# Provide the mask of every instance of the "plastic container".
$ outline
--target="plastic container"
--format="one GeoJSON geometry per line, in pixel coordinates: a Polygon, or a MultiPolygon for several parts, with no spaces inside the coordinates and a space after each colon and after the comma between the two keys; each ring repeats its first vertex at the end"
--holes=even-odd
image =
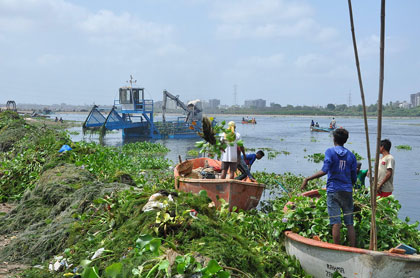
{"type": "Polygon", "coordinates": [[[404,244],[400,244],[395,248],[399,249],[403,249],[407,251],[405,253],[408,255],[412,255],[417,253],[417,250],[414,248],[410,246],[404,244]]]}

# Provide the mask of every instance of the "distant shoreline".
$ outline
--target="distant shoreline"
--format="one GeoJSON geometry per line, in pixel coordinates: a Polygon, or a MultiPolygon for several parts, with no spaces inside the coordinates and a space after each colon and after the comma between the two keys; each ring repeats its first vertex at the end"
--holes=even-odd
{"type": "MultiPolygon", "coordinates": [[[[203,115],[210,117],[246,117],[251,118],[256,117],[254,118],[261,117],[288,117],[311,118],[333,118],[331,117],[340,118],[363,118],[363,115],[315,115],[317,114],[311,115],[302,115],[298,114],[294,115],[290,114],[247,114],[215,113],[209,113],[203,115]]],[[[76,114],[87,115],[91,112],[71,111],[55,111],[51,113],[52,115],[57,114],[76,114]]],[[[397,118],[408,119],[406,118],[419,119],[420,116],[383,116],[383,118],[394,118],[399,119],[397,118]]],[[[18,111],[18,113],[30,114],[34,111],[18,111]]],[[[168,112],[165,114],[172,115],[177,115],[181,116],[184,114],[178,113],[172,113],[168,112]]],[[[369,115],[368,116],[369,119],[375,119],[378,117],[369,115]]],[[[163,113],[159,112],[154,115],[158,116],[163,113]]]]}

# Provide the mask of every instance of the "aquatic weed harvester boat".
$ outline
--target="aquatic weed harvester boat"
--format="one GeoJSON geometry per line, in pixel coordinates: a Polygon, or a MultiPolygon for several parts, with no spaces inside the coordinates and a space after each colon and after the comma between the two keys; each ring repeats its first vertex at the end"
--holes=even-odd
{"type": "Polygon", "coordinates": [[[179,99],[179,96],[175,96],[165,90],[163,91],[162,122],[154,122],[154,100],[144,98],[144,88],[134,87],[131,85],[135,83],[131,75],[130,86],[119,88],[119,99],[114,100],[114,105],[106,117],[100,111],[98,106],[94,105],[86,119],[83,125],[83,130],[100,130],[104,135],[107,130],[122,130],[122,139],[137,138],[161,139],[168,138],[172,139],[193,138],[198,137],[197,132],[201,129],[202,123],[202,106],[200,100],[191,101],[186,104],[179,99]],[[182,108],[187,116],[179,117],[174,121],[166,121],[165,117],[167,98],[169,98],[176,102],[177,106],[182,108]]]}

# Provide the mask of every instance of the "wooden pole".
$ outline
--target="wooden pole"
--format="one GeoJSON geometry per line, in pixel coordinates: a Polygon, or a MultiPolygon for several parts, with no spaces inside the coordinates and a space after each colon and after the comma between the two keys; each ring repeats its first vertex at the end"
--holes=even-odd
{"type": "MultiPolygon", "coordinates": [[[[382,122],[382,113],[383,95],[384,73],[384,59],[385,37],[385,0],[381,0],[381,20],[380,43],[380,61],[379,84],[379,88],[377,108],[378,109],[377,122],[377,141],[375,163],[375,173],[374,178],[375,194],[377,190],[378,178],[379,159],[381,138],[382,122]]],[[[376,198],[374,198],[372,205],[372,214],[376,214],[376,198]]],[[[376,237],[373,244],[371,241],[370,246],[374,248],[375,251],[377,247],[377,241],[376,237]]]]}
{"type": "MultiPolygon", "coordinates": [[[[364,123],[365,129],[366,141],[368,161],[368,168],[371,197],[371,204],[376,201],[376,188],[372,179],[372,173],[370,145],[367,116],[366,106],[362,79],[360,65],[359,61],[357,44],[356,39],[354,25],[352,9],[351,0],[348,0],[349,12],[353,44],[356,66],[358,75],[359,85],[361,96],[363,108],[364,123]]],[[[376,222],[375,215],[372,211],[371,222],[370,242],[376,242],[376,222]]],[[[377,249],[370,245],[371,250],[377,249]]]]}

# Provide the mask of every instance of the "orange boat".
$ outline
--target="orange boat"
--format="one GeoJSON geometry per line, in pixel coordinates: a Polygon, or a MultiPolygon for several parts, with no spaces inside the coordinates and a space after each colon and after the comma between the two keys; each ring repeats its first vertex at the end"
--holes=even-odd
{"type": "MultiPolygon", "coordinates": [[[[197,194],[202,190],[205,190],[210,198],[218,208],[221,204],[218,200],[218,198],[224,199],[229,205],[230,210],[234,207],[244,210],[248,210],[256,207],[258,204],[265,186],[256,182],[246,181],[231,179],[201,179],[184,177],[178,172],[182,166],[182,162],[174,167],[175,185],[175,189],[187,192],[191,192],[197,194]]],[[[194,169],[205,166],[206,162],[210,166],[220,170],[221,162],[210,158],[197,158],[188,161],[192,163],[192,168],[194,169]]]]}
{"type": "Polygon", "coordinates": [[[242,120],[242,124],[256,124],[257,123],[255,119],[250,119],[252,120],[242,120]]]}

